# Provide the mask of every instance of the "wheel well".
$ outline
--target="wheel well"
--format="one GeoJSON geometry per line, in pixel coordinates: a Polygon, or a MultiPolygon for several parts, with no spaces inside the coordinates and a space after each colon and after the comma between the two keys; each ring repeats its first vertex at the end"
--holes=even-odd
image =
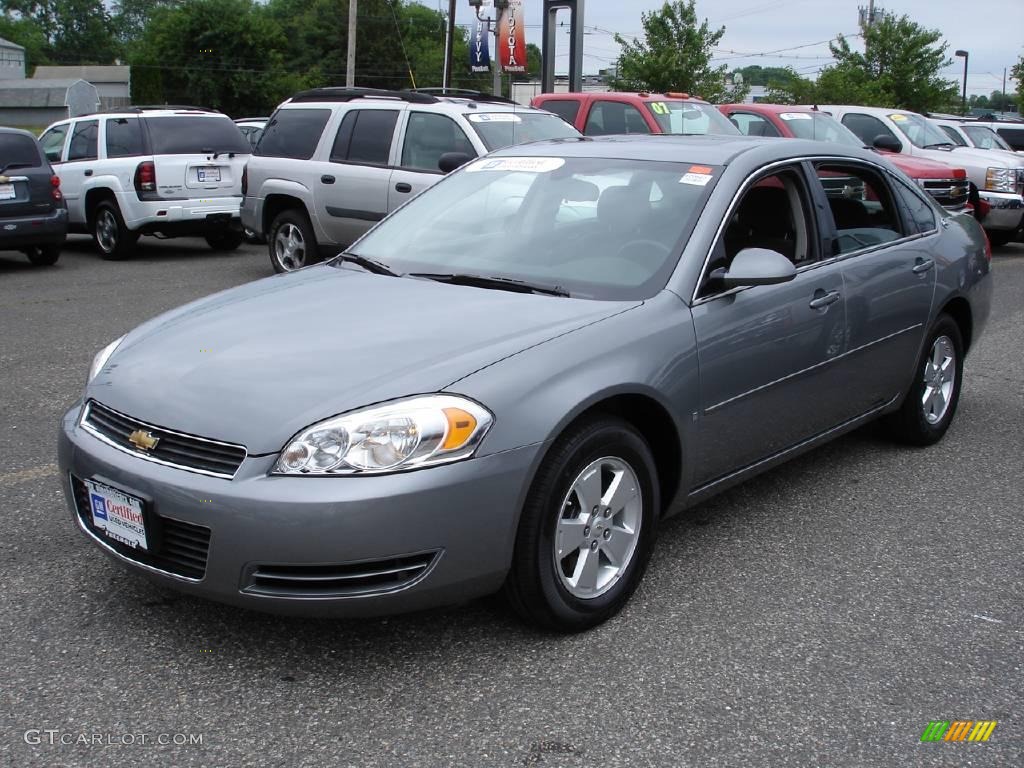
{"type": "Polygon", "coordinates": [[[105,188],[95,188],[88,191],[85,198],[85,208],[86,220],[91,226],[96,207],[104,200],[112,200],[116,202],[116,197],[112,190],[105,188]]]}
{"type": "Polygon", "coordinates": [[[614,396],[594,404],[576,418],[575,422],[598,413],[613,415],[628,422],[638,430],[651,448],[658,474],[662,513],[666,511],[678,491],[681,480],[682,456],[681,441],[671,416],[658,401],[644,395],[624,394],[614,396]]]}
{"type": "Polygon", "coordinates": [[[262,224],[263,228],[263,235],[269,236],[269,228],[276,217],[282,212],[291,208],[296,208],[302,211],[308,215],[304,202],[298,198],[289,195],[281,194],[272,194],[267,197],[264,203],[262,224]]]}
{"type": "Polygon", "coordinates": [[[943,307],[942,312],[950,315],[957,324],[959,328],[963,342],[965,354],[969,349],[972,341],[973,321],[970,306],[966,299],[960,297],[956,297],[951,300],[943,307]]]}

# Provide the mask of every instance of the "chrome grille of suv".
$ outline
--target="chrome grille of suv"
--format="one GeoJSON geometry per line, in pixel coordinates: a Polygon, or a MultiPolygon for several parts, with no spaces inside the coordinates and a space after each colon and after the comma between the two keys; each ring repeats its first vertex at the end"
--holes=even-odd
{"type": "Polygon", "coordinates": [[[242,446],[220,442],[206,438],[184,434],[145,423],[90,400],[86,405],[81,420],[81,426],[95,436],[124,451],[144,459],[198,473],[231,479],[246,456],[246,449],[242,446]],[[130,438],[138,431],[158,440],[151,449],[145,450],[130,438]]]}
{"type": "Polygon", "coordinates": [[[378,560],[331,565],[287,565],[265,564],[257,565],[249,571],[243,591],[262,595],[298,598],[313,598],[358,596],[395,591],[407,587],[424,576],[439,556],[437,551],[378,560]]]}
{"type": "Polygon", "coordinates": [[[960,210],[967,204],[969,195],[969,186],[967,180],[945,179],[924,179],[922,185],[924,190],[940,205],[949,210],[960,210]]]}

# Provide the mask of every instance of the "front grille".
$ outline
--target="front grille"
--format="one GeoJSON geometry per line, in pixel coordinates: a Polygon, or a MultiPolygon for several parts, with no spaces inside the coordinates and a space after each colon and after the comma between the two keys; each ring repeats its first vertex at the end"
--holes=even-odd
{"type": "Polygon", "coordinates": [[[242,446],[225,443],[201,437],[183,434],[142,422],[113,410],[95,401],[88,401],[82,419],[82,426],[94,434],[124,450],[145,459],[204,474],[227,478],[232,478],[246,456],[246,449],[242,446]],[[140,430],[159,440],[151,450],[142,450],[130,440],[130,436],[140,430]]]}
{"type": "Polygon", "coordinates": [[[333,565],[257,565],[249,572],[244,592],[271,596],[316,598],[356,596],[395,591],[410,585],[425,575],[437,558],[437,551],[373,561],[333,565]]]}
{"type": "Polygon", "coordinates": [[[157,515],[147,508],[144,512],[148,550],[134,548],[106,537],[103,531],[94,525],[89,501],[88,488],[81,479],[71,476],[71,482],[77,514],[83,525],[112,549],[129,560],[189,579],[200,580],[205,576],[211,532],[209,528],[157,515]]]}
{"type": "Polygon", "coordinates": [[[967,180],[945,179],[927,179],[922,181],[924,190],[940,205],[949,210],[960,210],[967,204],[969,195],[969,186],[967,180]]]}

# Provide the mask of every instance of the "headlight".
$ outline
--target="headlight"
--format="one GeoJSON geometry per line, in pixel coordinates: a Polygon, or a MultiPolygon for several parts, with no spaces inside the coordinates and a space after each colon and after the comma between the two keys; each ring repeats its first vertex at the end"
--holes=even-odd
{"type": "Polygon", "coordinates": [[[420,396],[335,417],[311,426],[294,437],[280,454],[272,474],[303,475],[336,475],[376,473],[406,470],[459,460],[471,456],[493,422],[493,416],[479,404],[461,397],[445,395],[420,396]]]}
{"type": "Polygon", "coordinates": [[[1015,173],[1015,169],[991,167],[987,169],[985,189],[989,191],[1004,192],[1014,192],[1015,173]]]}
{"type": "Polygon", "coordinates": [[[87,383],[92,381],[106,363],[112,354],[125,337],[124,335],[106,346],[96,354],[91,364],[88,376],[87,383]]]}

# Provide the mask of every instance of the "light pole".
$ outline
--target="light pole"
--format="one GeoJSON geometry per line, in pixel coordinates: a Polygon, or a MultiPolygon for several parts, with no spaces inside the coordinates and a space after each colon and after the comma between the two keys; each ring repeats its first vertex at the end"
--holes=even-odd
{"type": "MultiPolygon", "coordinates": [[[[509,0],[494,0],[493,5],[495,16],[493,23],[494,47],[492,52],[493,82],[492,88],[494,95],[502,96],[502,77],[499,50],[500,46],[499,35],[499,26],[503,10],[509,8],[509,0]]],[[[469,0],[469,5],[474,8],[478,21],[487,23],[489,27],[492,19],[481,16],[482,0],[469,0]]]]}
{"type": "Polygon", "coordinates": [[[965,50],[960,49],[955,51],[955,57],[963,57],[964,61],[963,87],[962,92],[962,114],[966,116],[967,83],[969,52],[965,50]]]}

